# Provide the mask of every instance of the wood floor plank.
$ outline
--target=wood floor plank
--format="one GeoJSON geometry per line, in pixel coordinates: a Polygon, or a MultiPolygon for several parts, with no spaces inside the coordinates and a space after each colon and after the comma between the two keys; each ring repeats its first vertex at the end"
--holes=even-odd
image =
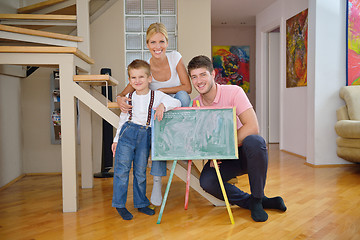
{"type": "MultiPolygon", "coordinates": [[[[249,210],[243,209],[236,206],[231,207],[235,221],[234,225],[230,224],[228,215],[225,207],[215,207],[190,188],[188,211],[183,209],[186,184],[178,178],[174,176],[161,224],[156,224],[160,207],[156,209],[156,215],[148,216],[138,212],[133,208],[132,195],[132,186],[129,187],[127,207],[134,216],[132,221],[124,221],[111,206],[112,192],[112,179],[106,179],[94,178],[94,189],[81,189],[79,193],[80,207],[79,211],[75,213],[62,213],[61,176],[57,175],[33,176],[26,176],[10,186],[0,191],[0,239],[82,239],[86,240],[97,239],[247,239],[360,239],[360,165],[346,166],[335,168],[315,168],[305,165],[304,159],[279,151],[278,146],[271,144],[269,148],[269,161],[268,178],[265,190],[267,196],[281,195],[285,200],[288,210],[284,213],[274,210],[266,210],[270,217],[265,223],[256,223],[251,218],[249,210]]],[[[245,191],[249,191],[247,176],[241,176],[236,185],[245,191]]],[[[152,178],[148,173],[147,196],[151,196],[152,178]]],[[[163,178],[163,192],[165,191],[167,178],[163,178]]]]}

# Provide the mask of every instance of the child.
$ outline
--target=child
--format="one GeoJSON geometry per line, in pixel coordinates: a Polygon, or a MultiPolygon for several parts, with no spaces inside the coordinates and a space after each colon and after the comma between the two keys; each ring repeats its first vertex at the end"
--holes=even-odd
{"type": "Polygon", "coordinates": [[[130,169],[133,161],[133,196],[134,206],[140,212],[150,215],[154,215],[154,210],[148,207],[150,203],[146,195],[146,171],[149,154],[151,138],[151,128],[150,124],[151,114],[151,109],[156,108],[154,119],[162,120],[164,112],[181,106],[181,102],[160,91],[153,91],[149,89],[149,85],[152,80],[150,72],[150,65],[146,62],[142,60],[134,60],[128,67],[129,82],[135,90],[133,93],[129,93],[127,97],[132,100],[128,102],[132,107],[128,113],[121,113],[120,116],[119,126],[116,133],[112,147],[113,154],[115,157],[115,162],[113,186],[113,195],[112,206],[116,208],[118,212],[124,220],[130,220],[134,217],[126,208],[127,193],[130,169]]]}

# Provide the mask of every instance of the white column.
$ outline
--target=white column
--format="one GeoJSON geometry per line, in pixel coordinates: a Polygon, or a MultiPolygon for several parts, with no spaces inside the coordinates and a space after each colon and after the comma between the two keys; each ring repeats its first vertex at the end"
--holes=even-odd
{"type": "Polygon", "coordinates": [[[86,55],[90,56],[90,33],[89,10],[89,0],[76,0],[77,23],[77,36],[82,37],[83,37],[83,42],[79,42],[78,45],[78,49],[85,53],[86,55]]]}
{"type": "Polygon", "coordinates": [[[61,101],[60,105],[61,109],[61,133],[62,137],[61,141],[62,163],[62,177],[63,199],[63,212],[76,212],[78,208],[78,184],[76,162],[76,122],[75,99],[72,89],[74,84],[73,81],[73,76],[75,73],[74,57],[71,57],[59,64],[60,82],[61,101]]]}

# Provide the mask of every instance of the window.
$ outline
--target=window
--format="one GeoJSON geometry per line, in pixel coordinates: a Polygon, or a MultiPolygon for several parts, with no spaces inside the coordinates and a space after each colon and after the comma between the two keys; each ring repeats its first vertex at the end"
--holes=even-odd
{"type": "Polygon", "coordinates": [[[142,59],[146,61],[151,57],[151,55],[146,45],[146,30],[153,22],[161,22],[167,27],[169,44],[167,49],[168,51],[177,50],[177,31],[176,0],[124,0],[125,8],[125,44],[126,66],[131,63],[135,59],[142,59]]]}

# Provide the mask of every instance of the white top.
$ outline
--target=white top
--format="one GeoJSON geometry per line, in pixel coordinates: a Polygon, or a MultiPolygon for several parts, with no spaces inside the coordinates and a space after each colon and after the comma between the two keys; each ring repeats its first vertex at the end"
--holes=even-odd
{"type": "MultiPolygon", "coordinates": [[[[180,86],[181,84],[179,76],[176,69],[177,65],[182,57],[180,53],[176,51],[172,51],[172,52],[166,54],[169,64],[171,72],[171,76],[169,80],[165,81],[158,81],[153,77],[152,81],[150,84],[150,89],[152,90],[156,90],[160,88],[164,88],[180,86]]],[[[176,94],[170,94],[169,95],[173,96],[176,94]]],[[[149,65],[150,63],[150,58],[148,61],[149,65]]]]}
{"type": "MultiPolygon", "coordinates": [[[[151,90],[145,95],[137,95],[135,90],[132,95],[132,118],[131,122],[140,125],[146,126],[148,115],[148,109],[150,101],[151,95],[151,90]]],[[[177,107],[181,107],[181,102],[178,100],[160,91],[154,91],[154,97],[153,108],[158,107],[162,102],[165,107],[165,111],[171,110],[177,107]]],[[[120,131],[124,123],[128,121],[129,117],[129,113],[123,113],[123,111],[120,115],[120,119],[116,134],[113,142],[118,142],[120,131]]],[[[127,98],[129,95],[127,93],[127,98]]]]}

